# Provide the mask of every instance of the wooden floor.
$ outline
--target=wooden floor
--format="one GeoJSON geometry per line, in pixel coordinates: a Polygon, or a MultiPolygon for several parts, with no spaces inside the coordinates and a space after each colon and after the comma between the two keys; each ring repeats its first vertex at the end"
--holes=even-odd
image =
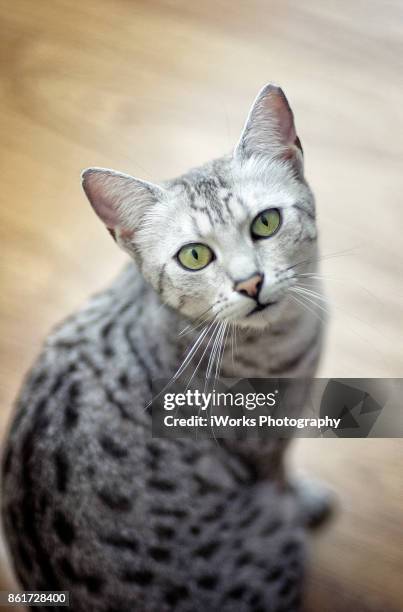
{"type": "MultiPolygon", "coordinates": [[[[324,271],[333,312],[321,374],[336,377],[400,376],[403,371],[403,244],[401,235],[403,224],[403,6],[400,1],[296,0],[178,0],[76,0],[15,0],[12,4],[0,1],[0,46],[1,290],[0,294],[1,432],[22,376],[37,352],[49,327],[79,305],[89,293],[109,282],[124,260],[91,211],[80,189],[79,171],[88,165],[111,166],[147,179],[166,178],[232,148],[256,91],[269,79],[282,84],[292,104],[306,155],[307,175],[317,195],[324,271]]],[[[403,610],[403,443],[398,440],[304,441],[296,445],[293,462],[326,479],[339,495],[340,511],[330,528],[314,537],[312,565],[306,612],[397,612],[403,610]]],[[[7,580],[4,567],[1,589],[7,580]]]]}

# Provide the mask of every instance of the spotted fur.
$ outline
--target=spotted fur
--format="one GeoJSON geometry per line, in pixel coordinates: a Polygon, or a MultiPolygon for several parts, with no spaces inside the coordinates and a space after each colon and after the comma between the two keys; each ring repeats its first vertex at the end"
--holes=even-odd
{"type": "MultiPolygon", "coordinates": [[[[69,590],[74,612],[147,612],[182,611],[297,612],[300,608],[304,572],[306,515],[301,495],[285,485],[283,469],[284,441],[238,442],[152,439],[149,403],[152,380],[172,377],[184,361],[187,349],[198,342],[197,359],[208,346],[212,331],[224,346],[222,373],[235,377],[313,376],[320,353],[321,321],[291,296],[297,273],[315,273],[317,262],[315,208],[312,194],[303,176],[301,149],[283,92],[270,84],[259,93],[236,151],[159,187],[109,170],[91,169],[84,174],[84,188],[94,208],[116,240],[134,259],[111,286],[51,333],[20,394],[3,459],[3,523],[17,576],[24,589],[69,590]],[[184,271],[174,257],[181,244],[193,241],[206,241],[217,254],[214,263],[196,274],[184,271]],[[262,208],[280,208],[283,216],[281,229],[274,238],[255,243],[250,239],[250,222],[262,208]],[[252,315],[253,299],[234,291],[234,282],[255,272],[256,268],[265,274],[260,299],[265,302],[275,298],[276,304],[252,315]],[[242,327],[234,360],[223,323],[242,327]]],[[[207,349],[199,371],[207,371],[209,353],[207,349]]],[[[190,373],[196,364],[189,359],[190,373]]]]}

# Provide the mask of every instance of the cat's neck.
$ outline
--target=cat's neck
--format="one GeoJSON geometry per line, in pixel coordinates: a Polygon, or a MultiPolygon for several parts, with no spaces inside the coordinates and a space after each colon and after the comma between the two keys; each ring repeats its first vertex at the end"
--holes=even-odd
{"type": "Polygon", "coordinates": [[[155,354],[163,370],[162,375],[171,376],[182,366],[184,375],[191,376],[197,366],[199,374],[205,374],[210,367],[210,374],[214,376],[219,371],[223,376],[240,378],[296,375],[311,376],[316,366],[316,356],[319,352],[321,329],[320,321],[312,311],[303,310],[290,301],[280,321],[261,329],[244,329],[233,325],[214,322],[198,325],[197,321],[191,321],[170,307],[162,303],[158,294],[144,280],[134,266],[129,266],[118,280],[118,292],[123,302],[133,300],[133,313],[128,316],[132,318],[133,330],[143,328],[147,331],[142,341],[148,344],[148,350],[155,354]]]}

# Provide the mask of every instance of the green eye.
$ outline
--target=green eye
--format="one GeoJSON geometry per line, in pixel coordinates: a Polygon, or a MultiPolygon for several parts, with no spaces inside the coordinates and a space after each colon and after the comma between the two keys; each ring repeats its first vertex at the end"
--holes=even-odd
{"type": "Polygon", "coordinates": [[[261,212],[254,220],[251,226],[251,232],[253,237],[258,239],[261,238],[266,238],[272,236],[278,229],[280,225],[281,221],[281,217],[280,213],[278,209],[268,209],[268,210],[261,212]]]}
{"type": "Polygon", "coordinates": [[[200,270],[206,267],[212,260],[214,256],[212,250],[207,246],[202,244],[194,243],[185,246],[181,248],[177,255],[177,258],[184,268],[191,270],[200,270]]]}

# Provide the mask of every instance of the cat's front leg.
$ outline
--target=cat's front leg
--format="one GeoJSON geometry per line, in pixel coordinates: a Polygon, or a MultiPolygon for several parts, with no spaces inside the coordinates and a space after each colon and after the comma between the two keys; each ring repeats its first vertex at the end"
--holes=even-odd
{"type": "Polygon", "coordinates": [[[288,486],[296,498],[301,523],[305,526],[312,529],[319,527],[330,518],[337,508],[336,502],[336,498],[333,492],[320,481],[315,479],[303,476],[299,476],[291,479],[288,486]]]}

